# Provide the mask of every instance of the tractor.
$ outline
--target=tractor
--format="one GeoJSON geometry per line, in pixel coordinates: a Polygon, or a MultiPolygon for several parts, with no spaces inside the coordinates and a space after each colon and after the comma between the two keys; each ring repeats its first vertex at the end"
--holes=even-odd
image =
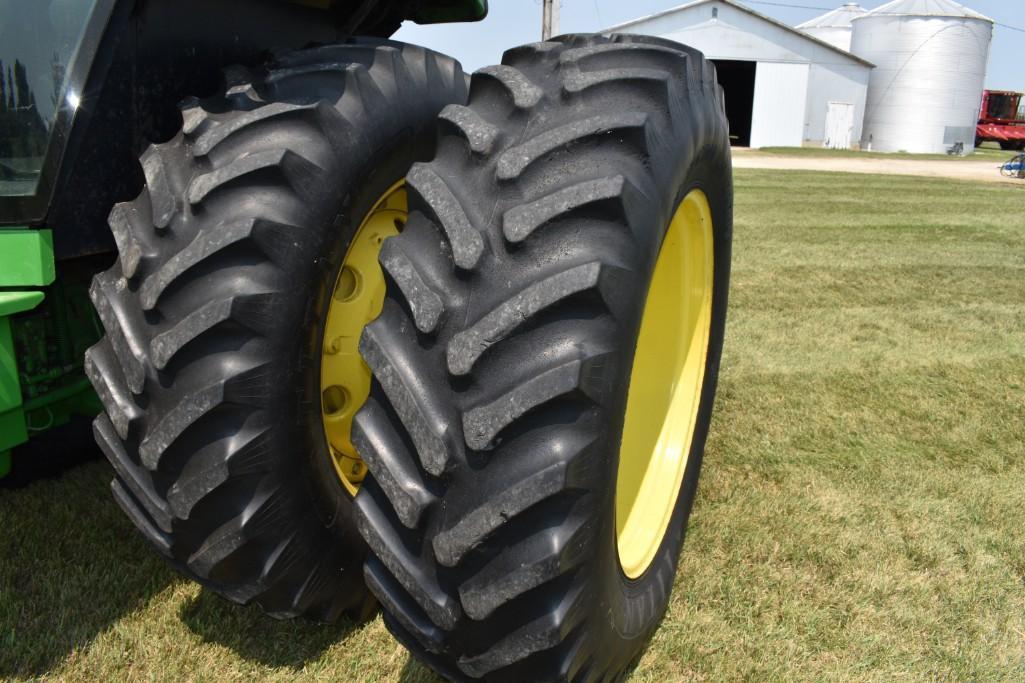
{"type": "Polygon", "coordinates": [[[714,67],[695,49],[651,36],[575,34],[510,48],[498,63],[467,76],[454,58],[389,38],[403,22],[480,22],[488,12],[485,0],[1,0],[0,13],[0,466],[19,468],[25,445],[85,418],[112,468],[111,496],[146,541],[171,567],[231,601],[258,605],[271,616],[328,622],[383,613],[386,626],[416,657],[449,679],[593,681],[621,678],[640,654],[666,609],[697,484],[719,371],[728,293],[732,228],[732,179],[727,121],[714,67]]]}
{"type": "Polygon", "coordinates": [[[987,141],[997,142],[1002,150],[1025,150],[1025,93],[1006,91],[994,91],[986,90],[983,94],[980,117],[976,132],[976,147],[987,141]]]}

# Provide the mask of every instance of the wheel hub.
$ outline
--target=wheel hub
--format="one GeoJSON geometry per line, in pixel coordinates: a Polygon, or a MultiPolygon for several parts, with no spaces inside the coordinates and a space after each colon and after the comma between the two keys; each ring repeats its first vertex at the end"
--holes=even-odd
{"type": "Polygon", "coordinates": [[[399,182],[388,190],[367,214],[349,245],[330,297],[324,328],[320,373],[322,422],[333,466],[344,488],[354,497],[366,473],[366,468],[351,441],[352,420],[369,395],[372,373],[359,354],[359,340],[365,325],[380,315],[385,294],[385,280],[378,258],[383,240],[399,233],[407,218],[407,198],[404,184],[399,182]]]}
{"type": "Polygon", "coordinates": [[[656,555],[673,515],[687,467],[703,383],[712,310],[713,256],[712,218],[707,198],[701,190],[692,190],[676,209],[661,247],[647,295],[631,373],[617,478],[616,501],[617,540],[619,559],[625,575],[633,580],[642,575],[656,555]]]}

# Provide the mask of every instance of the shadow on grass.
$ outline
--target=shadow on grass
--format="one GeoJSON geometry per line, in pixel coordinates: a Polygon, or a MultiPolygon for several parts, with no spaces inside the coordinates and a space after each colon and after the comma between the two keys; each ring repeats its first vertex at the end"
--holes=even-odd
{"type": "MultiPolygon", "coordinates": [[[[94,446],[88,422],[39,439],[15,453],[15,471],[0,483],[0,681],[11,677],[44,678],[74,651],[87,648],[96,638],[125,616],[145,608],[155,595],[181,579],[143,540],[110,496],[111,469],[94,446]]],[[[243,608],[205,590],[181,608],[179,617],[184,625],[205,640],[225,646],[243,658],[270,666],[300,668],[330,647],[359,626],[348,620],[328,627],[300,620],[277,621],[255,607],[243,608]]]]}
{"type": "Polygon", "coordinates": [[[179,615],[182,622],[204,641],[218,644],[229,649],[248,661],[272,667],[302,668],[311,661],[319,658],[325,650],[360,628],[360,624],[344,618],[335,624],[325,625],[300,619],[278,620],[269,616],[256,606],[240,607],[205,589],[182,607],[179,615]]]}
{"type": "Polygon", "coordinates": [[[398,678],[399,683],[443,683],[444,679],[419,662],[410,653],[407,658],[398,678]]]}
{"type": "MultiPolygon", "coordinates": [[[[8,485],[0,489],[0,679],[17,676],[42,677],[75,650],[88,644],[118,619],[142,606],[176,577],[143,543],[137,533],[111,499],[109,490],[110,472],[105,462],[93,462],[64,471],[58,478],[19,479],[15,488],[8,485]]],[[[91,438],[75,446],[82,451],[91,450],[91,438]]]]}
{"type": "Polygon", "coordinates": [[[83,463],[103,459],[102,453],[93,441],[91,419],[79,416],[62,426],[42,433],[14,449],[12,456],[12,470],[0,480],[0,491],[21,489],[48,479],[56,479],[72,468],[83,463]]]}

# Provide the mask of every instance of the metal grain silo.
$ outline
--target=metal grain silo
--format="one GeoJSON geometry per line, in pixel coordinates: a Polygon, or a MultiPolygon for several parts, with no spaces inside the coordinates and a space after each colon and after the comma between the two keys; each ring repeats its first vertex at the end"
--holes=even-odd
{"type": "Polygon", "coordinates": [[[992,20],[951,0],[895,0],[854,19],[851,52],[877,65],[870,75],[861,147],[882,151],[904,151],[920,153],[943,153],[961,142],[967,152],[973,148],[993,28],[992,20]]]}
{"type": "Polygon", "coordinates": [[[857,17],[866,14],[867,11],[854,2],[849,2],[844,4],[839,8],[798,25],[797,28],[804,32],[845,51],[850,51],[852,36],[852,20],[857,17]]]}

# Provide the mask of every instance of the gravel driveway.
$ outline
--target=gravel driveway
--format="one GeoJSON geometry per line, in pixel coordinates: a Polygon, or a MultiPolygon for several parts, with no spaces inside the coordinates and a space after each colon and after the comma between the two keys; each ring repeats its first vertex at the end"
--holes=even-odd
{"type": "Polygon", "coordinates": [[[987,182],[1016,184],[1025,188],[1025,181],[1001,176],[997,162],[992,159],[979,160],[961,159],[941,160],[924,160],[890,159],[872,157],[860,158],[845,157],[791,156],[773,153],[769,154],[742,148],[733,148],[733,164],[734,168],[831,171],[857,173],[937,177],[987,182]]]}

